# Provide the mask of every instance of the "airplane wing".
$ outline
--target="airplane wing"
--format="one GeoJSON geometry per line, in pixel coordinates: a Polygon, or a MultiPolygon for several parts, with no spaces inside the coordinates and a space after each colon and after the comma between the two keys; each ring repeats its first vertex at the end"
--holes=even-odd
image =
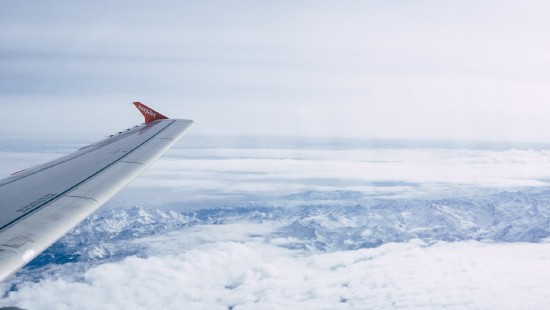
{"type": "Polygon", "coordinates": [[[170,119],[138,102],[133,103],[145,117],[145,123],[132,128],[80,149],[73,153],[47,163],[15,173],[7,178],[0,180],[0,282],[30,261],[96,210],[144,170],[177,141],[192,124],[193,120],[170,119]]]}

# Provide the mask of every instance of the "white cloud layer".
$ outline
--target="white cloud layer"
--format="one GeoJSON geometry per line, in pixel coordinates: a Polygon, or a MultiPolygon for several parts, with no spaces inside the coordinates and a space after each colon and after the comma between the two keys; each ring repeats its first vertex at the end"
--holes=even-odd
{"type": "Polygon", "coordinates": [[[100,265],[81,273],[71,271],[71,264],[62,265],[65,271],[55,278],[50,278],[37,283],[29,283],[2,299],[2,303],[32,309],[229,309],[345,309],[448,308],[535,309],[550,303],[550,291],[546,284],[550,271],[546,266],[550,263],[550,244],[496,244],[473,242],[443,243],[427,246],[418,240],[403,244],[386,244],[377,248],[343,252],[307,254],[303,252],[279,247],[285,240],[268,241],[265,237],[274,227],[266,225],[239,223],[241,224],[198,226],[186,231],[138,240],[147,247],[148,258],[129,257],[119,262],[100,265]]]}
{"type": "Polygon", "coordinates": [[[517,150],[417,149],[306,149],[250,148],[246,149],[228,148],[220,149],[214,148],[186,149],[183,140],[179,146],[170,151],[120,194],[121,199],[144,201],[153,204],[164,202],[183,201],[194,202],[240,199],[246,200],[270,198],[307,191],[329,191],[340,190],[359,191],[370,197],[408,198],[413,197],[433,198],[454,195],[468,195],[483,191],[498,191],[529,187],[546,187],[550,178],[550,152],[546,150],[523,149],[517,150]],[[148,188],[149,198],[143,196],[143,188],[148,188]],[[163,194],[150,195],[153,190],[163,194]]]}
{"type": "MultiPolygon", "coordinates": [[[[437,243],[430,246],[416,240],[402,244],[388,243],[377,248],[327,253],[292,250],[285,246],[297,242],[293,237],[268,238],[277,228],[276,223],[252,224],[242,222],[228,225],[202,225],[163,235],[133,241],[144,249],[139,257],[131,256],[120,261],[91,266],[74,263],[47,267],[41,282],[24,282],[17,290],[2,297],[0,305],[16,305],[29,309],[229,309],[278,309],[453,308],[536,308],[550,303],[550,291],[546,284],[550,274],[550,243],[530,244],[521,243],[497,244],[475,242],[437,243]]],[[[200,207],[200,201],[212,201],[215,206],[232,205],[232,199],[245,202],[275,198],[310,190],[332,191],[339,190],[359,191],[370,197],[447,197],[486,191],[545,186],[550,178],[550,153],[546,150],[520,149],[514,150],[419,149],[317,148],[303,149],[281,148],[189,148],[183,143],[172,150],[112,201],[111,207],[137,203],[148,205],[173,203],[200,207]]],[[[52,153],[0,153],[1,163],[9,167],[56,155],[52,153]]],[[[6,293],[10,283],[2,283],[0,289],[6,293]]],[[[372,232],[364,230],[365,239],[372,232]]]]}

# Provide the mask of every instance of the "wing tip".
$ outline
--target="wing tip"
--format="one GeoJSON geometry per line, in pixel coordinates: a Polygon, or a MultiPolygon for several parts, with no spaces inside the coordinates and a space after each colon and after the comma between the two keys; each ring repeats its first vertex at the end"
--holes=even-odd
{"type": "Polygon", "coordinates": [[[145,119],[145,123],[149,123],[156,120],[164,119],[168,119],[169,118],[160,113],[141,103],[142,102],[135,101],[133,103],[140,112],[141,112],[145,119]]]}

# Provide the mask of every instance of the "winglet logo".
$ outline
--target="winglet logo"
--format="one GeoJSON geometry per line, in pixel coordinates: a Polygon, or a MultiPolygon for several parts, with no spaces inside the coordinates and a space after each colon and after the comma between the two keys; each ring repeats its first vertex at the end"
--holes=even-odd
{"type": "Polygon", "coordinates": [[[145,118],[145,123],[148,123],[157,120],[163,119],[167,119],[169,118],[148,107],[144,105],[139,102],[134,102],[133,104],[135,105],[145,118]]]}
{"type": "Polygon", "coordinates": [[[156,118],[156,113],[152,110],[148,109],[141,105],[139,105],[138,108],[143,113],[148,115],[154,118],[156,118]]]}

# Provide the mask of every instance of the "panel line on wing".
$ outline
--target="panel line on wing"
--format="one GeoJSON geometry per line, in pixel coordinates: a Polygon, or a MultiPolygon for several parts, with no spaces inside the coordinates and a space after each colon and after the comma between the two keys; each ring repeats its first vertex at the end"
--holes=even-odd
{"type": "Polygon", "coordinates": [[[75,195],[66,195],[63,197],[78,198],[79,198],[91,200],[96,202],[98,203],[100,202],[95,199],[88,197],[81,196],[75,195]]]}
{"type": "Polygon", "coordinates": [[[136,164],[140,165],[145,166],[145,164],[139,162],[133,161],[120,161],[118,162],[132,164],[136,164]]]}

